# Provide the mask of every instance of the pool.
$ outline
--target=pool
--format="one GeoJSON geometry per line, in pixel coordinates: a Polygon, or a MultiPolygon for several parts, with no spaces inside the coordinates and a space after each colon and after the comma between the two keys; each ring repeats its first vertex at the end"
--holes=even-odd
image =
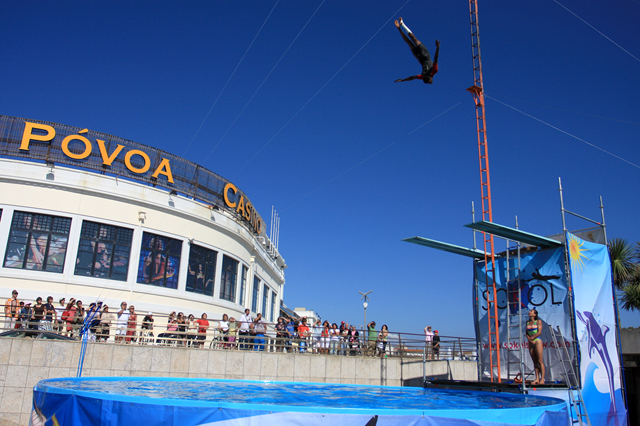
{"type": "Polygon", "coordinates": [[[494,422],[505,425],[565,426],[569,422],[564,400],[546,397],[487,392],[319,383],[249,381],[243,380],[124,377],[87,377],[42,380],[34,388],[32,418],[48,419],[47,424],[54,424],[53,416],[59,425],[101,424],[134,426],[141,425],[198,425],[213,424],[217,426],[234,425],[407,425],[488,425],[494,422]]]}

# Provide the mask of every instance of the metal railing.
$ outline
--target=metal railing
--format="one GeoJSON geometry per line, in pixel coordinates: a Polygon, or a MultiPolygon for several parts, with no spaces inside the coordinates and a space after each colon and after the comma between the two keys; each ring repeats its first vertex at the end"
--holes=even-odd
{"type": "MultiPolygon", "coordinates": [[[[143,328],[144,315],[137,314],[135,326],[129,322],[128,327],[117,327],[117,319],[108,324],[96,323],[89,330],[89,341],[106,344],[123,344],[199,348],[217,350],[239,350],[290,353],[319,354],[342,356],[399,357],[430,361],[443,360],[477,360],[476,339],[453,336],[440,336],[440,348],[434,349],[432,345],[424,340],[424,335],[400,332],[390,332],[385,341],[374,338],[369,339],[365,331],[359,329],[357,338],[341,337],[337,339],[322,336],[320,331],[311,327],[310,335],[302,337],[284,332],[279,336],[273,328],[275,324],[265,323],[267,330],[264,335],[248,334],[240,334],[240,322],[225,332],[217,326],[221,318],[208,319],[210,325],[204,333],[199,332],[199,326],[194,327],[187,324],[177,324],[177,329],[168,329],[167,315],[154,315],[153,326],[143,328]]],[[[7,322],[4,313],[0,316],[2,332],[15,331],[15,337],[37,337],[42,331],[79,340],[82,323],[75,321],[64,321],[54,318],[50,321],[36,319],[34,315],[27,312],[17,314],[13,321],[7,322]],[[10,322],[14,328],[10,329],[7,326],[10,322]]],[[[48,338],[57,338],[50,334],[48,338]]]]}

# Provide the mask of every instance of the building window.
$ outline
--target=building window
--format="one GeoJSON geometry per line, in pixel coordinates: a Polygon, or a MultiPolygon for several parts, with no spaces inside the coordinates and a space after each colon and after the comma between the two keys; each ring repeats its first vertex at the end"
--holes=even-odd
{"type": "Polygon", "coordinates": [[[180,260],[182,241],[145,232],[144,231],[142,240],[137,282],[175,289],[177,289],[180,264],[180,260]]]}
{"type": "Polygon", "coordinates": [[[129,229],[86,221],[83,221],[77,259],[74,274],[122,281],[126,281],[129,263],[133,230],[129,229]]]}
{"type": "Polygon", "coordinates": [[[257,313],[258,306],[259,288],[261,280],[256,276],[254,276],[253,290],[252,303],[252,311],[257,313]]]}
{"type": "Polygon", "coordinates": [[[186,291],[202,294],[209,296],[213,296],[213,292],[215,280],[217,255],[216,251],[207,249],[191,243],[188,267],[188,273],[186,285],[186,291]]]}
{"type": "Polygon", "coordinates": [[[235,297],[238,266],[239,262],[225,255],[223,257],[223,261],[220,292],[220,299],[227,300],[235,303],[235,297]]]}
{"type": "Polygon", "coordinates": [[[262,310],[263,317],[267,318],[267,306],[269,290],[268,286],[265,283],[263,291],[262,310]]]}
{"type": "Polygon", "coordinates": [[[71,222],[69,218],[15,211],[13,219],[3,267],[22,269],[39,270],[50,272],[62,273],[64,265],[71,222]]]}
{"type": "Polygon", "coordinates": [[[248,274],[248,270],[247,266],[243,265],[242,270],[241,284],[240,288],[239,297],[239,305],[244,306],[244,299],[245,295],[247,278],[248,274]]]}
{"type": "Polygon", "coordinates": [[[276,300],[277,296],[275,292],[272,292],[271,295],[271,307],[270,318],[270,322],[274,323],[274,317],[276,310],[276,300]]]}

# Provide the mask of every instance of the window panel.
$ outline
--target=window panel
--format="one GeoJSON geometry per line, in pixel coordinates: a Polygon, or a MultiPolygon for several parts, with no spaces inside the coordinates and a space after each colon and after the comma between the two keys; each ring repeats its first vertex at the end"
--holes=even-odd
{"type": "Polygon", "coordinates": [[[251,310],[254,312],[257,312],[258,306],[259,288],[261,280],[256,276],[254,276],[253,290],[252,301],[252,306],[251,310]]]}
{"type": "Polygon", "coordinates": [[[221,279],[220,294],[220,298],[228,301],[235,302],[235,298],[238,266],[239,262],[225,255],[223,257],[223,263],[221,279]]]}
{"type": "Polygon", "coordinates": [[[244,300],[245,295],[248,272],[248,270],[247,266],[243,265],[242,270],[242,274],[240,290],[239,295],[239,305],[244,306],[245,301],[244,300]]]}
{"type": "Polygon", "coordinates": [[[275,292],[272,291],[271,296],[271,307],[270,318],[270,322],[274,323],[274,317],[276,310],[276,300],[277,296],[275,292]]]}
{"type": "Polygon", "coordinates": [[[202,294],[209,296],[213,296],[213,289],[215,281],[217,253],[216,251],[207,249],[191,243],[188,267],[188,273],[186,287],[186,291],[202,294]]]}
{"type": "Polygon", "coordinates": [[[89,221],[83,221],[77,259],[74,274],[122,281],[126,281],[131,249],[133,230],[89,221]],[[116,241],[121,243],[116,245],[116,241]]]}
{"type": "Polygon", "coordinates": [[[268,286],[265,283],[263,290],[262,310],[263,317],[267,318],[267,305],[269,290],[268,286]]]}
{"type": "Polygon", "coordinates": [[[179,275],[180,261],[180,250],[182,241],[145,232],[144,232],[141,247],[141,253],[138,270],[137,282],[175,289],[177,289],[179,275]]]}
{"type": "Polygon", "coordinates": [[[64,265],[68,243],[68,236],[72,220],[68,218],[16,211],[13,217],[4,263],[4,267],[23,269],[39,270],[57,273],[62,273],[64,265]]]}

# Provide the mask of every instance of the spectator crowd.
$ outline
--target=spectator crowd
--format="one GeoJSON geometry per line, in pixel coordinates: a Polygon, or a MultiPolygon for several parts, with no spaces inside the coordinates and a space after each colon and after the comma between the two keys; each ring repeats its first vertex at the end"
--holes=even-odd
{"type": "MultiPolygon", "coordinates": [[[[203,348],[208,336],[212,335],[210,348],[262,351],[267,347],[276,352],[314,353],[349,356],[361,355],[386,357],[392,350],[388,328],[386,324],[377,329],[375,320],[368,323],[365,330],[357,330],[355,325],[350,325],[343,321],[339,324],[325,321],[287,316],[278,317],[275,324],[266,323],[260,312],[253,318],[248,308],[238,319],[225,314],[217,321],[217,327],[212,327],[205,312],[196,319],[196,315],[172,312],[168,315],[166,325],[157,324],[153,312],[147,312],[140,321],[134,306],[123,301],[118,308],[111,309],[107,304],[100,302],[90,303],[86,308],[81,300],[61,298],[56,305],[52,296],[47,297],[46,303],[38,296],[34,303],[18,300],[18,290],[13,290],[11,298],[6,301],[4,311],[4,332],[17,329],[36,331],[52,332],[76,339],[81,338],[85,332],[89,341],[105,342],[112,337],[116,343],[166,345],[203,348]]],[[[440,349],[440,336],[428,326],[424,328],[427,359],[439,359],[440,349]]]]}

